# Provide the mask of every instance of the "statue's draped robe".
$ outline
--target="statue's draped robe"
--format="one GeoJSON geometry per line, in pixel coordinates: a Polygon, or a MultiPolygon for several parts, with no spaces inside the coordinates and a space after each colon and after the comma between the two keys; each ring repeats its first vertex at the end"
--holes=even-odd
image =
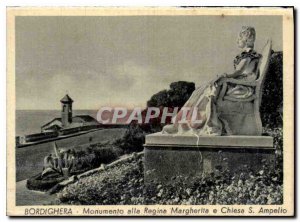
{"type": "MultiPolygon", "coordinates": [[[[219,118],[217,111],[215,102],[219,92],[218,82],[219,78],[215,78],[206,84],[196,89],[174,119],[174,124],[164,127],[163,133],[177,133],[179,134],[190,133],[198,135],[210,135],[214,136],[222,134],[223,126],[227,121],[219,118]]],[[[246,99],[250,97],[254,94],[254,90],[252,87],[248,86],[233,84],[229,84],[226,93],[227,96],[239,99],[246,99]]],[[[247,52],[243,52],[234,59],[234,69],[239,64],[242,59],[249,58],[251,59],[249,65],[253,59],[256,61],[256,68],[257,70],[258,61],[261,55],[252,50],[247,52]]],[[[252,70],[252,72],[244,72],[234,79],[244,80],[249,82],[257,80],[257,74],[256,70],[252,70]]],[[[246,66],[244,70],[248,70],[246,66]]]]}

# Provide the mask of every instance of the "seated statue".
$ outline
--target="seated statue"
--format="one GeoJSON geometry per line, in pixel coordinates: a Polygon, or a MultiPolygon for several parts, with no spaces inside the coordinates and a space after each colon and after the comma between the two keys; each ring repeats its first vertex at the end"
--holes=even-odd
{"type": "Polygon", "coordinates": [[[204,135],[218,136],[223,135],[261,135],[261,123],[259,113],[260,97],[259,93],[264,73],[265,74],[268,61],[270,56],[271,46],[270,42],[267,47],[264,48],[265,60],[261,61],[262,55],[258,54],[254,49],[254,45],[256,34],[254,27],[244,26],[238,35],[237,44],[241,49],[241,53],[234,58],[234,72],[230,74],[223,74],[215,78],[208,83],[196,89],[177,115],[173,120],[173,124],[167,125],[163,128],[162,133],[171,134],[183,134],[187,133],[199,136],[204,135]],[[246,126],[244,129],[242,125],[246,126]]]}

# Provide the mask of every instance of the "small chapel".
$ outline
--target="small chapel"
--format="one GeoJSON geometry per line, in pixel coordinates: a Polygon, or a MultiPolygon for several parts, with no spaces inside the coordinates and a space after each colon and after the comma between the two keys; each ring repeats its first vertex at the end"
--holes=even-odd
{"type": "Polygon", "coordinates": [[[56,132],[62,130],[75,128],[84,127],[88,127],[93,128],[94,125],[95,129],[99,124],[97,120],[91,116],[89,115],[79,115],[73,116],[72,105],[74,101],[67,93],[60,101],[62,106],[61,113],[61,117],[55,118],[41,127],[41,132],[56,132]]]}

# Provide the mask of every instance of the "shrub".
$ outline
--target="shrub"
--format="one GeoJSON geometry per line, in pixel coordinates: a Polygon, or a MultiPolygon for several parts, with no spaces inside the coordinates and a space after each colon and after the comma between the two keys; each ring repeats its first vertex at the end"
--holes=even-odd
{"type": "Polygon", "coordinates": [[[145,137],[146,133],[139,125],[135,124],[130,124],[123,137],[114,141],[113,145],[114,145],[122,149],[124,153],[126,153],[139,152],[143,150],[143,145],[145,141],[145,137]]]}
{"type": "Polygon", "coordinates": [[[107,164],[115,160],[122,154],[122,150],[119,148],[115,146],[109,144],[105,144],[97,143],[99,144],[94,144],[85,149],[80,150],[75,152],[75,166],[73,166],[72,171],[75,172],[82,172],[95,168],[99,167],[102,164],[107,164]]]}
{"type": "Polygon", "coordinates": [[[95,158],[94,162],[98,165],[104,163],[102,164],[106,164],[110,163],[115,160],[122,154],[122,150],[119,148],[115,146],[109,145],[111,146],[108,146],[97,148],[93,150],[95,154],[95,158]]]}
{"type": "Polygon", "coordinates": [[[262,101],[260,109],[262,120],[264,126],[273,128],[276,127],[282,127],[282,122],[283,100],[283,78],[282,80],[283,74],[283,52],[272,52],[272,54],[268,71],[266,75],[263,88],[262,101]]]}
{"type": "Polygon", "coordinates": [[[153,95],[147,103],[147,107],[158,107],[162,106],[167,107],[182,107],[184,104],[188,99],[195,89],[195,85],[193,82],[179,81],[178,82],[174,82],[170,84],[170,89],[168,90],[163,90],[153,95]]]}
{"type": "Polygon", "coordinates": [[[30,190],[47,191],[57,184],[58,183],[64,180],[65,178],[59,174],[52,175],[51,177],[43,178],[41,177],[41,173],[39,173],[39,174],[28,179],[26,183],[26,187],[30,190]]]}

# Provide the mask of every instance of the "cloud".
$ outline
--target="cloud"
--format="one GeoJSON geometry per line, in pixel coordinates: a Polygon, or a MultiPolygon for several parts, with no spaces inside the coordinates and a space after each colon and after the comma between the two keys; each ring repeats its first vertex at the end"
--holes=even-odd
{"type": "Polygon", "coordinates": [[[145,105],[147,100],[155,93],[169,87],[170,83],[181,80],[194,82],[199,86],[218,73],[232,71],[232,60],[238,51],[235,46],[236,35],[242,24],[250,24],[256,27],[257,33],[257,49],[259,50],[264,43],[267,36],[271,36],[274,41],[274,49],[282,50],[282,36],[281,32],[282,18],[271,16],[259,16],[227,17],[221,21],[219,17],[213,16],[161,16],[123,17],[117,16],[97,17],[32,17],[19,17],[16,21],[16,76],[17,108],[30,109],[47,109],[60,108],[59,101],[67,91],[75,101],[74,108],[86,109],[97,108],[102,105],[113,105],[124,104],[128,106],[145,105]]]}

